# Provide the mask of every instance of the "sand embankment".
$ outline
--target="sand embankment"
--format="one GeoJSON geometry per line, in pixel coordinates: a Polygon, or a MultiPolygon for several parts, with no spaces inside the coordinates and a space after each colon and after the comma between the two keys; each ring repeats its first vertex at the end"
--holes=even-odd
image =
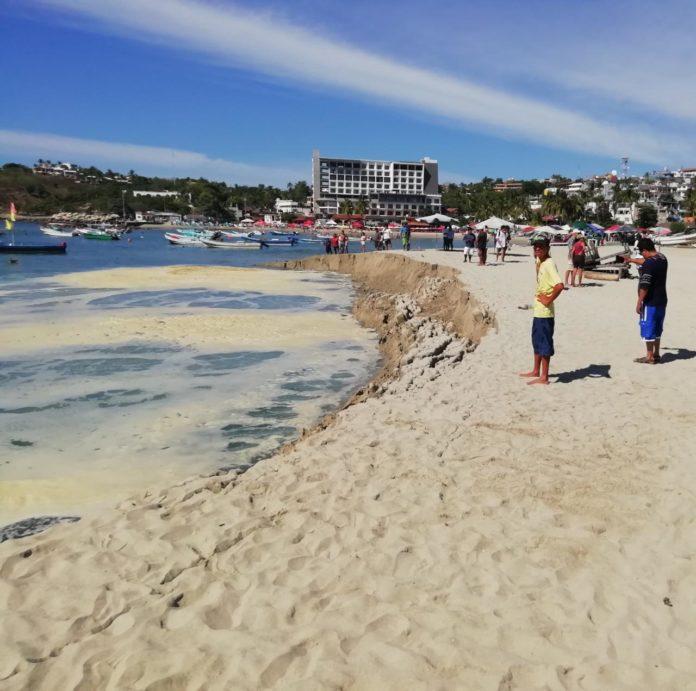
{"type": "MultiPolygon", "coordinates": [[[[633,310],[635,285],[631,280],[571,291],[559,299],[554,386],[528,388],[514,373],[529,365],[529,304],[533,291],[533,264],[525,252],[504,266],[461,266],[461,254],[414,253],[413,260],[452,265],[499,322],[472,353],[407,295],[390,298],[403,324],[414,322],[414,347],[401,355],[398,378],[382,383],[379,393],[339,412],[331,425],[240,476],[201,480],[134,498],[109,516],[0,546],[1,641],[0,674],[5,688],[248,688],[683,689],[696,687],[696,569],[696,475],[693,465],[696,393],[689,383],[696,372],[696,329],[690,299],[695,287],[691,252],[672,251],[670,311],[664,365],[649,367],[631,362],[640,351],[633,310]]],[[[363,281],[383,281],[388,261],[376,255],[349,261],[366,272],[363,281]]]]}

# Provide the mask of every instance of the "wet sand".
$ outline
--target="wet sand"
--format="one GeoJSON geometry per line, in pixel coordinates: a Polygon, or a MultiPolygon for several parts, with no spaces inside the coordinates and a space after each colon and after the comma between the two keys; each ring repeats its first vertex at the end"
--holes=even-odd
{"type": "Polygon", "coordinates": [[[0,623],[0,677],[8,689],[103,688],[297,688],[696,689],[696,569],[696,473],[693,467],[696,394],[690,383],[696,373],[693,252],[670,249],[670,300],[663,365],[651,367],[632,362],[643,350],[637,334],[634,281],[595,284],[559,297],[551,387],[528,387],[515,374],[529,368],[534,269],[528,251],[516,250],[508,265],[461,266],[461,253],[412,253],[422,269],[386,255],[325,259],[325,266],[357,274],[383,318],[382,347],[391,348],[392,376],[377,383],[369,396],[337,413],[328,425],[246,472],[144,491],[101,517],[0,546],[0,600],[5,608],[0,623]],[[450,284],[451,272],[436,265],[453,266],[471,299],[450,284]],[[397,265],[407,291],[398,293],[397,265]]]}

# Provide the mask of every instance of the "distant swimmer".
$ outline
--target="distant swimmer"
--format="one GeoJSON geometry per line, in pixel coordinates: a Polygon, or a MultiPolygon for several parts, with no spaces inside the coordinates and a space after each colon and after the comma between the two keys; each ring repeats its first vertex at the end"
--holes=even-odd
{"type": "Polygon", "coordinates": [[[534,356],[534,365],[531,371],[519,374],[532,379],[527,384],[549,384],[548,376],[550,360],[554,353],[554,334],[555,316],[554,301],[563,292],[564,286],[553,260],[550,256],[550,249],[548,240],[538,237],[534,242],[534,255],[536,263],[537,284],[533,315],[532,334],[532,341],[534,356]]]}

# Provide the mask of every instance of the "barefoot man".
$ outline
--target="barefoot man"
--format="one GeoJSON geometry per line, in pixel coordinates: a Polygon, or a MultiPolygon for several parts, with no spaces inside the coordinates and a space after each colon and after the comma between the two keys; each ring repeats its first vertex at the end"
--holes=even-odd
{"type": "Polygon", "coordinates": [[[550,256],[549,243],[545,238],[539,238],[534,241],[534,255],[536,262],[537,284],[533,315],[532,336],[532,342],[534,354],[534,362],[533,369],[519,376],[532,378],[527,384],[549,384],[548,377],[550,359],[554,354],[554,344],[553,340],[555,317],[554,302],[563,290],[563,284],[556,267],[550,256]]]}
{"type": "Polygon", "coordinates": [[[640,334],[646,346],[646,355],[635,359],[635,363],[658,364],[661,358],[660,353],[660,345],[667,304],[667,297],[666,284],[668,265],[666,257],[657,251],[652,240],[648,238],[640,238],[637,243],[637,249],[640,254],[640,258],[630,258],[625,261],[639,265],[640,278],[638,288],[638,299],[636,307],[636,311],[639,316],[640,334]]]}

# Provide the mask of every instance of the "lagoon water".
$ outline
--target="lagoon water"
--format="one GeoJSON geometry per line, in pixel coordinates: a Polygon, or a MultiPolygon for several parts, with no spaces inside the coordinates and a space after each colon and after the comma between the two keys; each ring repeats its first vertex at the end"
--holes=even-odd
{"type": "MultiPolygon", "coordinates": [[[[68,238],[67,256],[27,256],[10,265],[6,256],[0,260],[0,525],[40,515],[81,515],[100,506],[108,506],[147,487],[177,482],[193,475],[246,467],[267,455],[335,408],[370,377],[379,363],[375,335],[359,326],[350,313],[352,286],[344,276],[249,268],[258,262],[314,254],[321,245],[282,250],[229,252],[169,246],[158,231],[134,232],[130,241],[102,242],[68,238]]],[[[19,224],[17,238],[38,241],[38,227],[19,224]]]]}

